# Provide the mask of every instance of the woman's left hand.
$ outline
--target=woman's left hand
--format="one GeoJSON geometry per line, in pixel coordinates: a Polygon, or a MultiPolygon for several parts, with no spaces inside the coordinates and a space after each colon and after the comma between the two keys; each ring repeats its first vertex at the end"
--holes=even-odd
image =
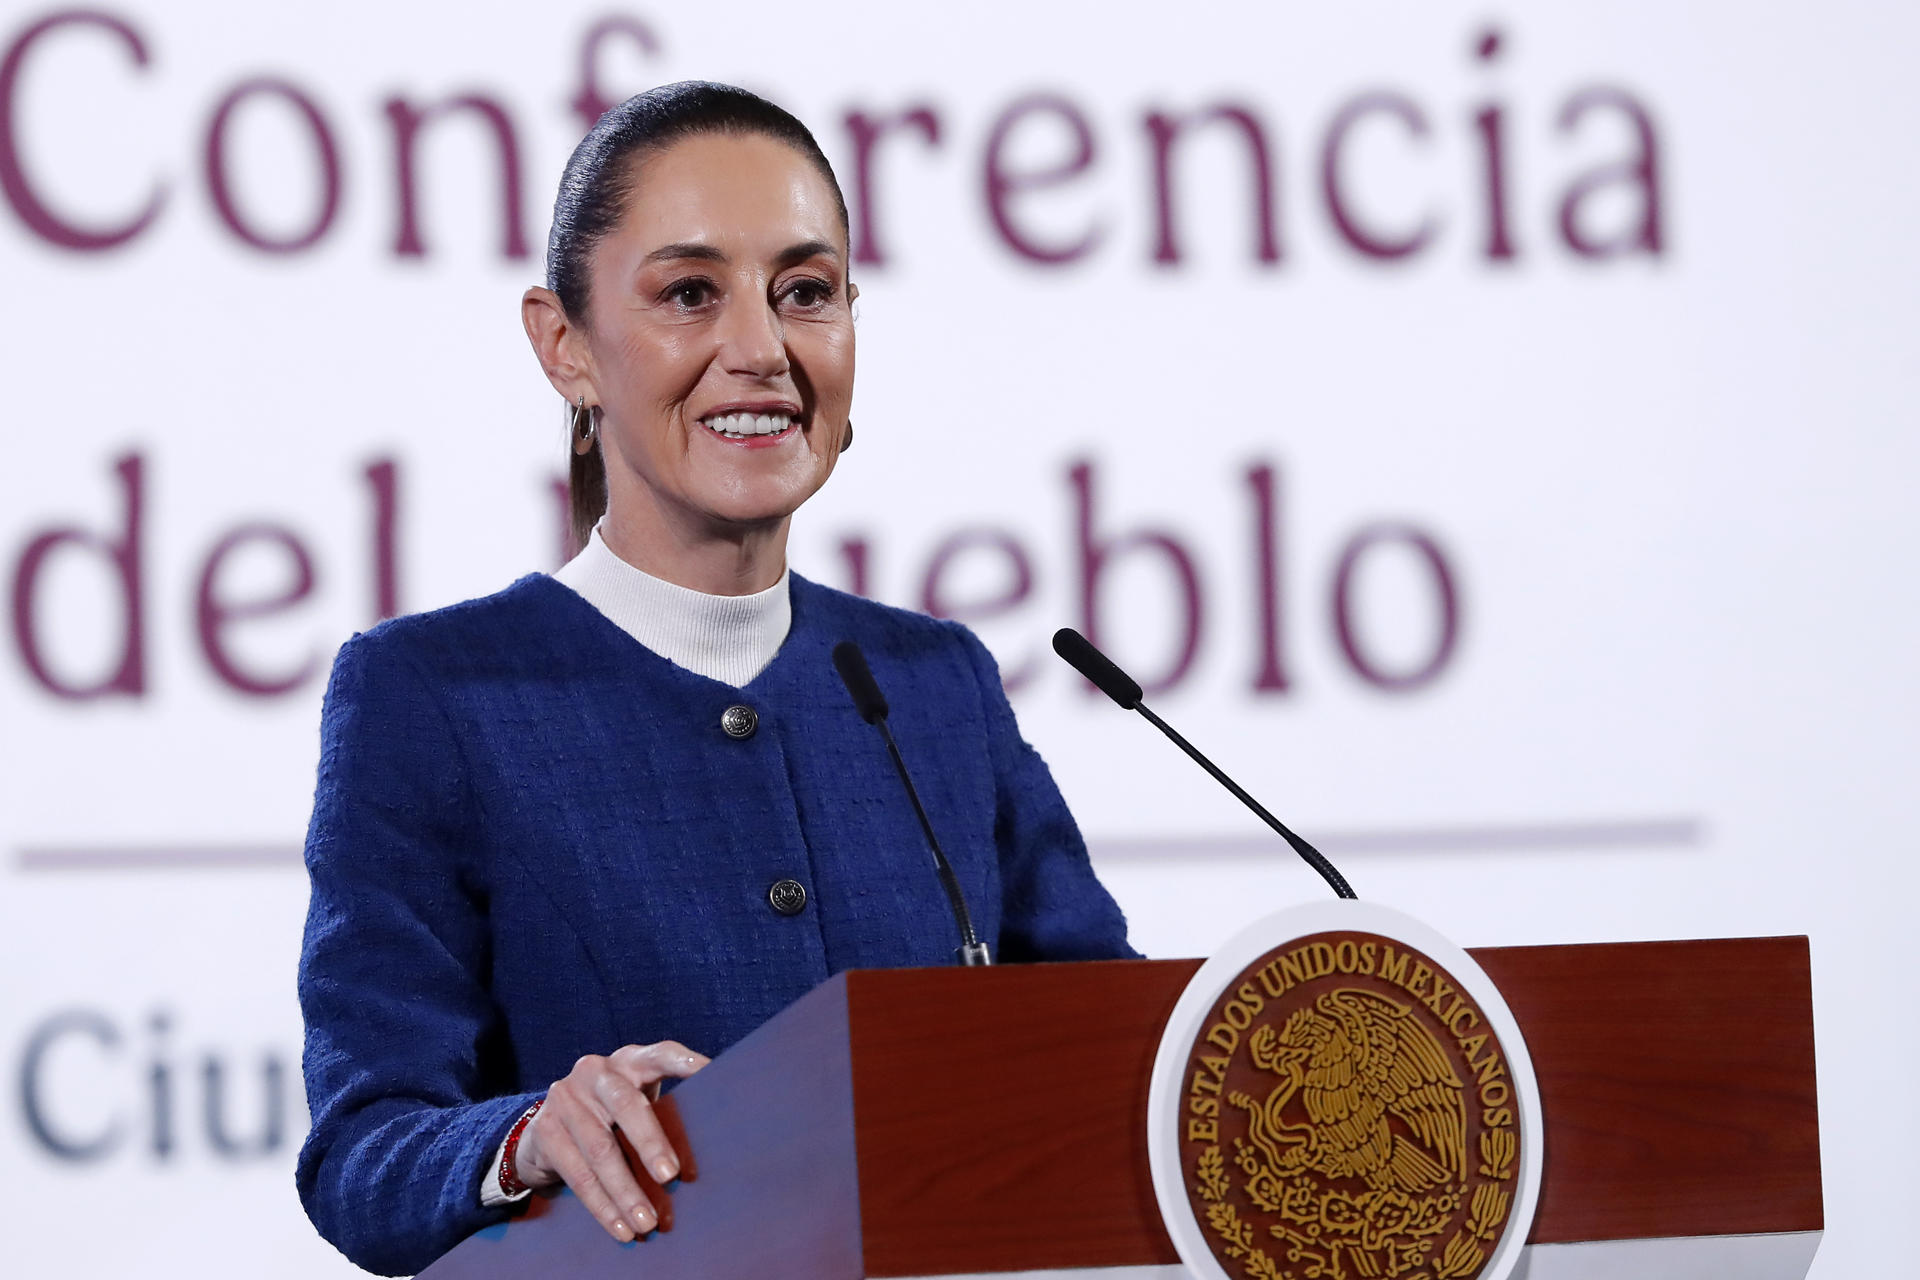
{"type": "Polygon", "coordinates": [[[710,1061],[675,1041],[665,1041],[647,1045],[627,1045],[606,1056],[583,1055],[567,1076],[551,1085],[544,1103],[522,1135],[515,1154],[515,1174],[529,1188],[565,1182],[615,1239],[627,1241],[652,1231],[659,1221],[658,1209],[638,1184],[618,1137],[623,1135],[653,1179],[663,1184],[679,1174],[679,1160],[652,1109],[660,1081],[668,1077],[686,1078],[710,1061]]]}

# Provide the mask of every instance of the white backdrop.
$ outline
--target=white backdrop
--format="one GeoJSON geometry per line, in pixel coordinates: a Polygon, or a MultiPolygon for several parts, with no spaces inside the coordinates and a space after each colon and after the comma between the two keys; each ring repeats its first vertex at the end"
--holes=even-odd
{"type": "Polygon", "coordinates": [[[1199,955],[1258,912],[1324,892],[1275,840],[1149,731],[1084,692],[1044,647],[1093,597],[1101,641],[1163,689],[1152,702],[1342,864],[1362,895],[1416,912],[1467,945],[1781,933],[1812,935],[1828,1226],[1816,1277],[1895,1272],[1916,1193],[1915,1019],[1895,940],[1911,935],[1916,609],[1912,337],[1920,288],[1913,16],[1893,5],[1462,5],[792,6],[746,1],[718,15],[587,6],[114,4],[90,17],[10,5],[0,17],[0,279],[6,283],[0,533],[10,626],[0,645],[1,1160],[19,1193],[12,1259],[30,1275],[333,1276],[349,1270],[300,1215],[290,1169],[303,1124],[293,972],[306,890],[296,855],[310,800],[320,691],[333,648],[389,600],[407,612],[482,593],[555,563],[561,410],[523,344],[515,299],[538,275],[547,201],[574,139],[588,31],[614,17],[591,62],[603,98],[694,75],[765,90],[813,124],[854,199],[861,123],[901,119],[868,147],[856,448],[795,527],[795,568],[848,586],[855,543],[877,596],[969,615],[1019,684],[1015,698],[1150,955],[1199,955]],[[1260,234],[1252,125],[1271,164],[1268,233],[1260,234]]]}

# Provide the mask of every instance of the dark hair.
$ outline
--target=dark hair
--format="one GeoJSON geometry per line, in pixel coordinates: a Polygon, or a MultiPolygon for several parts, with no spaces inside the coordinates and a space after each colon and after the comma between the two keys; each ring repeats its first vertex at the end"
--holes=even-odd
{"type": "MultiPolygon", "coordinates": [[[[849,225],[846,203],[830,164],[810,131],[788,111],[742,88],[706,81],[685,81],[650,89],[607,111],[573,151],[559,183],[547,248],[547,282],[574,324],[587,323],[589,260],[596,245],[621,221],[638,178],[635,160],[692,136],[714,134],[761,135],[787,144],[814,164],[834,194],[844,233],[849,225]]],[[[584,546],[607,503],[606,468],[597,434],[588,453],[571,453],[569,484],[570,527],[575,549],[584,546]]]]}

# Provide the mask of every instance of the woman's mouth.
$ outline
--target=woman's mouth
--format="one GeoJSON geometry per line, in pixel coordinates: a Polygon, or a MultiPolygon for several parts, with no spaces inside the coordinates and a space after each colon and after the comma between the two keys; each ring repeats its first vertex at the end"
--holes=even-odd
{"type": "Polygon", "coordinates": [[[703,425],[714,434],[729,441],[757,444],[772,444],[791,434],[799,424],[794,415],[784,412],[757,413],[734,412],[710,416],[702,420],[703,425]]]}

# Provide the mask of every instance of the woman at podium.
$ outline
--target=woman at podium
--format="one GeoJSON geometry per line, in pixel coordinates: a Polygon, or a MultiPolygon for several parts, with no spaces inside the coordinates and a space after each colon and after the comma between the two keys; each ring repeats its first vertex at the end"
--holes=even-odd
{"type": "Polygon", "coordinates": [[[297,1164],[300,1197],[320,1232],[363,1268],[413,1273],[537,1187],[569,1184],[617,1240],[646,1235],[658,1222],[649,1190],[679,1169],[649,1106],[662,1080],[689,1074],[821,981],[847,968],[950,964],[956,931],[918,825],[880,739],[858,716],[830,660],[841,640],[858,643],[893,706],[891,723],[984,938],[1001,961],[1130,956],[1122,915],[1092,873],[1082,841],[1041,759],[1020,737],[991,657],[967,629],[825,589],[786,570],[790,518],[826,481],[853,438],[854,335],[847,210],[829,165],[807,129],[782,109],[736,88],[685,82],[638,96],[605,115],[570,158],[555,206],[544,287],[526,292],[522,320],[546,376],[568,405],[573,523],[583,550],[556,575],[529,575],[493,596],[380,625],[341,648],[326,697],[316,800],[306,848],[312,895],[299,973],[312,1127],[297,1164]]]}

